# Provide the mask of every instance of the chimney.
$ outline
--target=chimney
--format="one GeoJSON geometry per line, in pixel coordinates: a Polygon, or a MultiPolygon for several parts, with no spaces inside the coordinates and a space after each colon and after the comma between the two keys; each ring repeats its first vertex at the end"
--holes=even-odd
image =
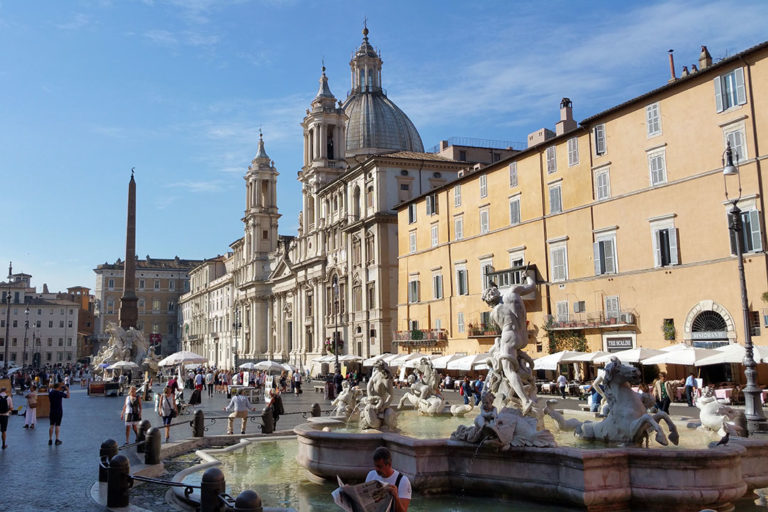
{"type": "Polygon", "coordinates": [[[699,71],[696,65],[697,64],[692,64],[691,67],[691,74],[697,73],[699,71]]]}
{"type": "Polygon", "coordinates": [[[702,44],[701,48],[701,52],[699,58],[699,69],[704,70],[712,65],[712,58],[706,46],[702,44]]]}
{"type": "Polygon", "coordinates": [[[556,135],[560,135],[567,132],[571,131],[577,127],[577,123],[573,120],[572,107],[572,101],[568,98],[562,98],[560,105],[560,121],[556,125],[556,135]]]}
{"type": "Polygon", "coordinates": [[[683,66],[681,74],[681,78],[687,77],[689,74],[689,72],[687,66],[683,66]]]}
{"type": "Polygon", "coordinates": [[[674,49],[670,49],[669,51],[668,49],[669,60],[670,72],[671,78],[670,76],[669,82],[674,82],[677,78],[675,73],[674,60],[673,53],[674,49]]]}

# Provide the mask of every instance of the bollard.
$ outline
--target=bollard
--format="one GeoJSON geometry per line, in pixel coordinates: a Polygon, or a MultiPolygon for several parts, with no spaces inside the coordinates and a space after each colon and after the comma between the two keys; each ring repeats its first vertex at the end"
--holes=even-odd
{"type": "MultiPolygon", "coordinates": [[[[136,442],[139,443],[146,440],[146,435],[147,431],[151,428],[151,424],[149,420],[145,419],[140,422],[136,438],[136,442]]],[[[137,453],[143,453],[145,449],[144,443],[136,445],[137,453]]]]}
{"type": "Polygon", "coordinates": [[[219,499],[219,494],[226,492],[225,478],[223,473],[219,468],[213,467],[206,470],[202,476],[201,485],[201,491],[200,512],[221,512],[224,503],[219,499]]]}
{"type": "Polygon", "coordinates": [[[107,500],[107,507],[125,507],[129,506],[129,489],[133,486],[133,481],[130,475],[130,463],[126,456],[118,454],[110,459],[108,475],[107,500]]]}
{"type": "Polygon", "coordinates": [[[102,464],[108,466],[110,459],[114,456],[118,454],[118,443],[112,439],[106,439],[101,445],[99,455],[99,475],[98,482],[108,482],[108,467],[103,467],[102,464]]]}
{"type": "Polygon", "coordinates": [[[145,447],[145,464],[150,465],[160,464],[161,438],[161,429],[157,427],[151,427],[147,433],[145,447]]]}
{"type": "Polygon", "coordinates": [[[274,432],[274,419],[272,409],[271,407],[267,407],[263,410],[262,417],[262,434],[270,434],[274,432]]]}
{"type": "Polygon", "coordinates": [[[203,410],[199,409],[195,411],[193,422],[193,437],[204,437],[204,415],[203,410]]]}
{"type": "Polygon", "coordinates": [[[235,507],[233,510],[237,512],[263,512],[262,503],[260,498],[257,493],[251,490],[245,490],[239,494],[235,501],[235,507]]]}
{"type": "Polygon", "coordinates": [[[321,408],[319,404],[318,403],[314,403],[311,408],[310,412],[312,417],[320,417],[321,415],[321,408]]]}

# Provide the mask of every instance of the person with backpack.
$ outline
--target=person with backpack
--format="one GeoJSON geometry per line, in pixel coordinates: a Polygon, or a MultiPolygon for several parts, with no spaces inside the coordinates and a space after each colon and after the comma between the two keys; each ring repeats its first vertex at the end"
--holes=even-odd
{"type": "Polygon", "coordinates": [[[13,405],[12,397],[8,395],[5,387],[0,388],[0,431],[2,438],[2,448],[3,450],[7,448],[6,439],[6,434],[9,418],[13,405]]]}
{"type": "Polygon", "coordinates": [[[461,384],[460,388],[460,392],[463,397],[465,406],[471,402],[469,400],[472,393],[472,389],[471,382],[468,376],[465,376],[461,384]]]}
{"type": "Polygon", "coordinates": [[[393,501],[391,509],[396,512],[407,512],[412,496],[412,491],[411,484],[407,476],[392,468],[392,458],[391,453],[387,447],[377,447],[373,454],[374,469],[369,472],[366,477],[366,482],[374,480],[378,480],[384,484],[384,489],[391,494],[393,501]]]}

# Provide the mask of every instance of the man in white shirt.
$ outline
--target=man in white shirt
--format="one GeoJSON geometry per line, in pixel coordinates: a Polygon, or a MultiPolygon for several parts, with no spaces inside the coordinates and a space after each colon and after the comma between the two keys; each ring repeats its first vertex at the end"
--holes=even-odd
{"type": "Polygon", "coordinates": [[[385,484],[387,489],[393,496],[394,512],[407,512],[411,499],[412,491],[410,482],[407,476],[392,468],[392,461],[391,452],[385,447],[379,447],[373,453],[374,469],[369,472],[365,481],[378,480],[385,484]]]}
{"type": "Polygon", "coordinates": [[[206,385],[209,398],[213,396],[214,386],[214,376],[213,372],[209,369],[205,376],[205,383],[206,385]]]}
{"type": "Polygon", "coordinates": [[[694,391],[697,387],[697,382],[695,378],[693,373],[689,373],[685,381],[685,393],[687,404],[690,408],[694,406],[694,391]]]}
{"type": "Polygon", "coordinates": [[[557,382],[557,384],[561,394],[562,398],[565,399],[566,397],[566,393],[567,381],[566,377],[562,374],[558,377],[557,382]]]}
{"type": "Polygon", "coordinates": [[[248,419],[248,412],[251,410],[248,398],[245,394],[245,389],[240,389],[239,394],[232,397],[230,403],[223,409],[226,411],[234,410],[228,417],[228,427],[227,434],[233,434],[233,427],[235,418],[241,418],[242,422],[241,427],[241,434],[246,434],[246,426],[248,419]]]}

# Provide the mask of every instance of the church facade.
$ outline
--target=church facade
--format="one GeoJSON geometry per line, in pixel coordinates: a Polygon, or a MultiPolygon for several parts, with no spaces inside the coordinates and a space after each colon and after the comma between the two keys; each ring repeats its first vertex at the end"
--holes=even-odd
{"type": "MultiPolygon", "coordinates": [[[[278,235],[277,172],[260,135],[258,151],[246,173],[246,202],[243,237],[232,243],[226,255],[207,260],[190,273],[190,292],[180,298],[180,319],[184,348],[207,355],[211,363],[223,368],[233,367],[236,361],[274,359],[304,367],[319,356],[335,353],[366,357],[392,351],[397,314],[398,240],[396,205],[453,181],[470,164],[447,156],[450,152],[427,153],[412,121],[386,96],[381,79],[382,60],[369,42],[367,27],[350,63],[352,89],[344,102],[333,96],[323,67],[319,88],[301,124],[304,133],[303,164],[297,176],[302,186],[302,206],[296,235],[278,235]]],[[[513,149],[491,151],[489,157],[496,160],[511,153],[513,149]]]]}

